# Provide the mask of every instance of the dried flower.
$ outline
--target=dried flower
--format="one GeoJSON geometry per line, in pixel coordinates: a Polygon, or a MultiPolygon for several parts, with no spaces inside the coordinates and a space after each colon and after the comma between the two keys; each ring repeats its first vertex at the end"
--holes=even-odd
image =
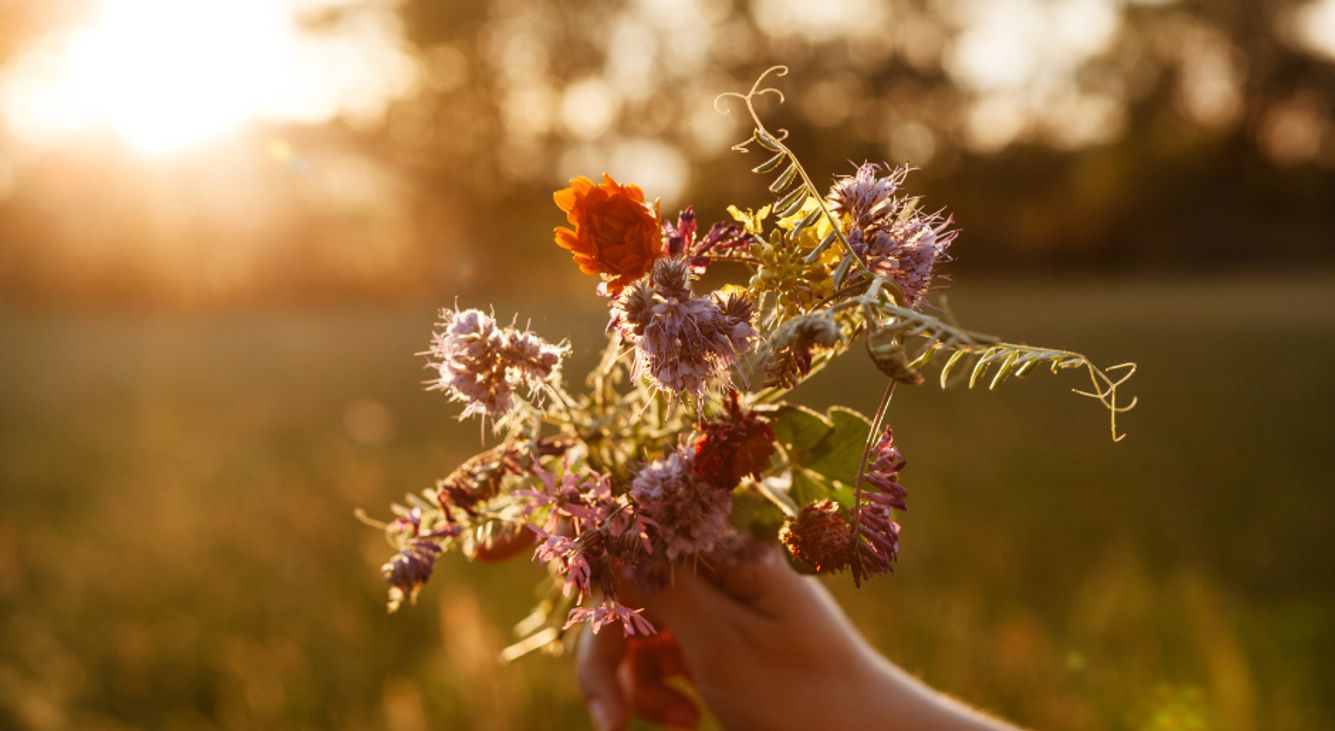
{"type": "Polygon", "coordinates": [[[381,574],[390,586],[388,607],[391,612],[396,611],[405,599],[414,603],[421,588],[430,578],[436,560],[442,552],[440,545],[428,540],[413,540],[388,562],[381,567],[381,574]]]}
{"type": "Polygon", "coordinates": [[[484,452],[467,460],[446,477],[437,481],[435,493],[436,500],[445,518],[453,524],[461,518],[455,511],[461,511],[468,517],[476,516],[476,506],[499,495],[503,477],[521,470],[518,464],[519,452],[514,449],[503,449],[484,452]]]}
{"type": "Polygon", "coordinates": [[[874,448],[874,457],[864,473],[864,484],[871,489],[862,489],[854,507],[856,512],[854,522],[857,535],[852,536],[857,545],[852,560],[852,572],[856,586],[872,576],[891,572],[897,558],[900,527],[891,517],[891,509],[906,510],[906,491],[898,481],[898,473],[906,466],[902,454],[893,444],[893,431],[887,426],[874,448]]]}
{"type": "Polygon", "coordinates": [[[638,372],[647,372],[661,389],[681,393],[701,393],[710,379],[721,374],[749,349],[756,332],[750,323],[751,309],[746,299],[738,295],[729,296],[720,302],[712,297],[696,297],[691,294],[688,270],[680,259],[660,259],[651,272],[648,283],[640,282],[626,290],[615,306],[613,322],[636,348],[638,372]]]}
{"type": "Polygon", "coordinates": [[[613,295],[648,271],[654,262],[663,252],[663,233],[657,208],[650,209],[645,203],[645,195],[638,186],[619,184],[605,173],[602,183],[597,184],[585,177],[572,178],[570,187],[554,192],[554,200],[574,228],[560,227],[555,228],[555,242],[570,252],[583,273],[611,275],[612,279],[607,284],[607,291],[613,295]]]}
{"type": "Polygon", "coordinates": [[[905,307],[916,308],[931,287],[935,265],[949,258],[947,252],[958,232],[951,228],[954,219],[939,212],[927,213],[918,208],[919,199],[897,195],[910,168],[902,166],[887,170],[886,166],[866,162],[852,175],[838,178],[829,195],[832,210],[849,220],[846,236],[851,247],[866,259],[873,272],[894,282],[903,294],[905,307]]]}
{"type": "Polygon", "coordinates": [[[770,340],[770,351],[767,363],[769,382],[780,387],[791,387],[810,372],[814,354],[816,350],[835,346],[843,336],[838,325],[829,309],[792,317],[778,328],[770,340]]]}
{"type": "Polygon", "coordinates": [[[498,417],[511,411],[515,405],[515,390],[524,386],[531,394],[556,372],[568,349],[564,344],[554,345],[526,330],[499,326],[492,316],[475,309],[459,311],[446,308],[440,314],[439,331],[435,332],[427,355],[432,359],[428,365],[438,371],[438,378],[429,383],[428,389],[446,391],[452,399],[467,403],[461,418],[476,414],[498,417]]]}
{"type": "Polygon", "coordinates": [[[737,391],[731,391],[726,414],[720,418],[700,424],[699,428],[703,433],[694,443],[695,456],[694,467],[696,476],[718,488],[734,489],[745,475],[759,477],[769,465],[770,458],[776,450],[774,430],[767,421],[753,413],[744,412],[739,405],[737,391]]]}
{"type": "Polygon", "coordinates": [[[786,519],[778,537],[796,561],[818,573],[836,573],[848,567],[852,560],[852,539],[848,522],[841,507],[831,499],[805,505],[797,514],[786,519]]]}
{"type": "Polygon", "coordinates": [[[731,492],[719,489],[697,478],[693,468],[694,453],[688,448],[682,446],[662,460],[655,461],[641,469],[632,482],[631,495],[645,515],[654,522],[650,534],[657,537],[664,547],[667,558],[672,561],[685,556],[708,553],[723,541],[729,530],[727,519],[732,507],[731,492]]]}

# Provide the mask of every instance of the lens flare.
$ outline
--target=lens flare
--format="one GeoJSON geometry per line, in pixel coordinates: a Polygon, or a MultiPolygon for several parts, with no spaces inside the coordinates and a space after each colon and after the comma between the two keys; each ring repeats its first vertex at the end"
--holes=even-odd
{"type": "Polygon", "coordinates": [[[378,114],[388,100],[409,90],[416,79],[416,63],[400,45],[401,31],[390,7],[339,15],[316,31],[302,25],[312,12],[335,12],[327,0],[299,4],[258,0],[224,0],[184,3],[171,0],[102,0],[90,23],[45,38],[21,56],[0,86],[0,107],[8,130],[26,142],[47,142],[81,132],[107,129],[144,154],[174,153],[223,136],[256,121],[318,122],[340,114],[363,116],[378,114]]]}

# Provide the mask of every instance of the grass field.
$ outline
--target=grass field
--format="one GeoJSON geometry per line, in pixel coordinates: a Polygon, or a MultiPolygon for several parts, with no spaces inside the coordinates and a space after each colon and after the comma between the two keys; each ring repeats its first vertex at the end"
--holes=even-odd
{"type": "MultiPolygon", "coordinates": [[[[543,729],[587,726],[567,659],[538,657],[504,668],[493,659],[528,606],[540,571],[523,561],[484,569],[446,560],[416,608],[387,617],[377,568],[388,555],[383,539],[351,517],[358,505],[377,513],[402,493],[428,485],[479,444],[477,423],[457,423],[443,396],[421,392],[421,359],[435,303],[393,309],[179,316],[0,313],[0,729],[543,729]]],[[[846,576],[829,582],[860,627],[891,657],[934,685],[1026,724],[1052,729],[1310,729],[1335,727],[1335,481],[1329,476],[1335,391],[1335,275],[1285,278],[1046,282],[956,281],[950,300],[962,322],[1017,339],[1084,350],[1103,363],[1138,360],[1141,407],[1123,421],[1130,438],[1114,446],[1098,405],[1065,392],[1079,377],[1034,375],[992,393],[902,389],[890,416],[910,464],[903,477],[911,493],[898,572],[856,593],[846,576]]],[[[498,313],[535,313],[534,328],[554,339],[569,333],[582,356],[569,371],[581,374],[603,324],[595,301],[582,293],[550,302],[498,301],[498,313]]],[[[807,403],[873,407],[880,385],[873,369],[856,355],[804,388],[807,403]]]]}

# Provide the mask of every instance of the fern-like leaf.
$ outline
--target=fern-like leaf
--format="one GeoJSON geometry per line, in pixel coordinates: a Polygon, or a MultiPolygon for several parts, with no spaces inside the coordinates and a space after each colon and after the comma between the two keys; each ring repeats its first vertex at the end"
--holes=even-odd
{"type": "Polygon", "coordinates": [[[881,319],[880,328],[895,333],[907,344],[915,338],[920,339],[915,351],[917,355],[910,358],[909,367],[915,369],[927,368],[943,353],[950,353],[940,370],[939,384],[944,389],[952,385],[951,375],[967,363],[968,387],[972,389],[985,383],[990,391],[1012,377],[1021,378],[1040,365],[1046,365],[1053,374],[1072,369],[1084,369],[1091,380],[1091,390],[1073,389],[1073,393],[1097,400],[1108,411],[1110,432],[1114,441],[1119,441],[1126,436],[1117,430],[1117,416],[1133,409],[1139,400],[1133,396],[1126,400],[1119,391],[1135,372],[1135,363],[1124,363],[1102,369],[1084,355],[1072,351],[1001,342],[995,337],[967,330],[943,319],[897,305],[892,295],[886,295],[874,301],[874,307],[881,319]]]}

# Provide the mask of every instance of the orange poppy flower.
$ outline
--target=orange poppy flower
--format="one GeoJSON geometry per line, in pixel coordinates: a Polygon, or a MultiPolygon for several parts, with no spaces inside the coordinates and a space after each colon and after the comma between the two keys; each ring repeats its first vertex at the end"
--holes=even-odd
{"type": "Polygon", "coordinates": [[[607,285],[610,294],[616,294],[627,285],[644,275],[663,252],[662,230],[657,203],[652,210],[646,205],[644,194],[637,185],[620,185],[604,172],[603,183],[597,184],[583,176],[572,179],[570,187],[555,192],[553,197],[557,206],[566,212],[568,221],[574,228],[555,227],[555,243],[572,252],[572,258],[585,274],[603,274],[613,276],[607,285]]]}

